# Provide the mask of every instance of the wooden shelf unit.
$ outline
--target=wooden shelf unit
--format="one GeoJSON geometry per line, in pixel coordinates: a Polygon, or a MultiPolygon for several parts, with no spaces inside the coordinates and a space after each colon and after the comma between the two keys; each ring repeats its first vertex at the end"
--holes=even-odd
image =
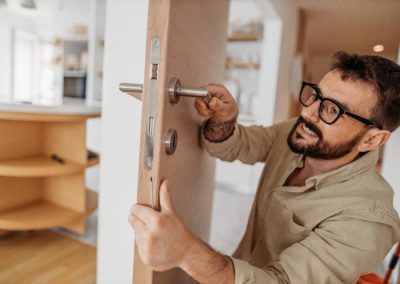
{"type": "Polygon", "coordinates": [[[42,229],[60,227],[82,234],[84,233],[87,216],[97,208],[97,193],[85,188],[85,169],[99,163],[98,154],[89,156],[89,152],[86,148],[86,120],[91,117],[99,117],[101,114],[77,114],[19,113],[15,112],[0,116],[0,131],[3,135],[0,141],[0,231],[18,231],[42,229]]]}
{"type": "Polygon", "coordinates": [[[228,36],[228,41],[259,41],[263,39],[263,35],[260,33],[234,33],[228,36]]]}
{"type": "Polygon", "coordinates": [[[225,64],[226,68],[230,68],[247,69],[259,69],[260,67],[260,63],[258,62],[248,62],[233,60],[226,60],[225,64]]]}

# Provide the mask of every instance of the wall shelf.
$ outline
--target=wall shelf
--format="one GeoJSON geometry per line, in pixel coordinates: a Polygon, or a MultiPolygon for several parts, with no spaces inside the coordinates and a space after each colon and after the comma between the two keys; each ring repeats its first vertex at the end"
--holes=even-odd
{"type": "Polygon", "coordinates": [[[226,65],[225,63],[226,68],[230,68],[245,69],[259,69],[260,67],[260,63],[256,62],[252,62],[236,61],[226,61],[226,65]]]}

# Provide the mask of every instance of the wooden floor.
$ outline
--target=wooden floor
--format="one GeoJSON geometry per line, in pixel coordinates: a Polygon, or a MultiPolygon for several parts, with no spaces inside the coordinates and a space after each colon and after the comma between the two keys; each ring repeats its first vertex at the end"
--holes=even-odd
{"type": "Polygon", "coordinates": [[[96,248],[82,243],[51,231],[37,231],[26,233],[15,233],[0,237],[0,283],[5,284],[71,284],[92,284],[96,282],[96,248]]]}

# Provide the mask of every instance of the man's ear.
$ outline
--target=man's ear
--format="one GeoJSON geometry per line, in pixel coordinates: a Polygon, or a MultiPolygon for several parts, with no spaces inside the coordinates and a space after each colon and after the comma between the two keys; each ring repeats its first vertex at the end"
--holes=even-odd
{"type": "Polygon", "coordinates": [[[380,147],[390,138],[391,132],[387,130],[381,130],[376,128],[368,130],[365,135],[363,137],[358,145],[358,151],[361,152],[366,152],[377,149],[380,147]]]}

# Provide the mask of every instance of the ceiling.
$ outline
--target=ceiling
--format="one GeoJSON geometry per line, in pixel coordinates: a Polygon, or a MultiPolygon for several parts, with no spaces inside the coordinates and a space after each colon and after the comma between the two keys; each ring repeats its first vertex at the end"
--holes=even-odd
{"type": "Polygon", "coordinates": [[[305,27],[304,43],[307,51],[311,54],[315,53],[322,54],[331,53],[337,50],[345,50],[349,52],[366,53],[373,53],[372,47],[377,44],[383,44],[385,48],[384,52],[380,53],[382,56],[396,57],[398,53],[400,38],[400,0],[293,0],[304,13],[305,27]]]}

